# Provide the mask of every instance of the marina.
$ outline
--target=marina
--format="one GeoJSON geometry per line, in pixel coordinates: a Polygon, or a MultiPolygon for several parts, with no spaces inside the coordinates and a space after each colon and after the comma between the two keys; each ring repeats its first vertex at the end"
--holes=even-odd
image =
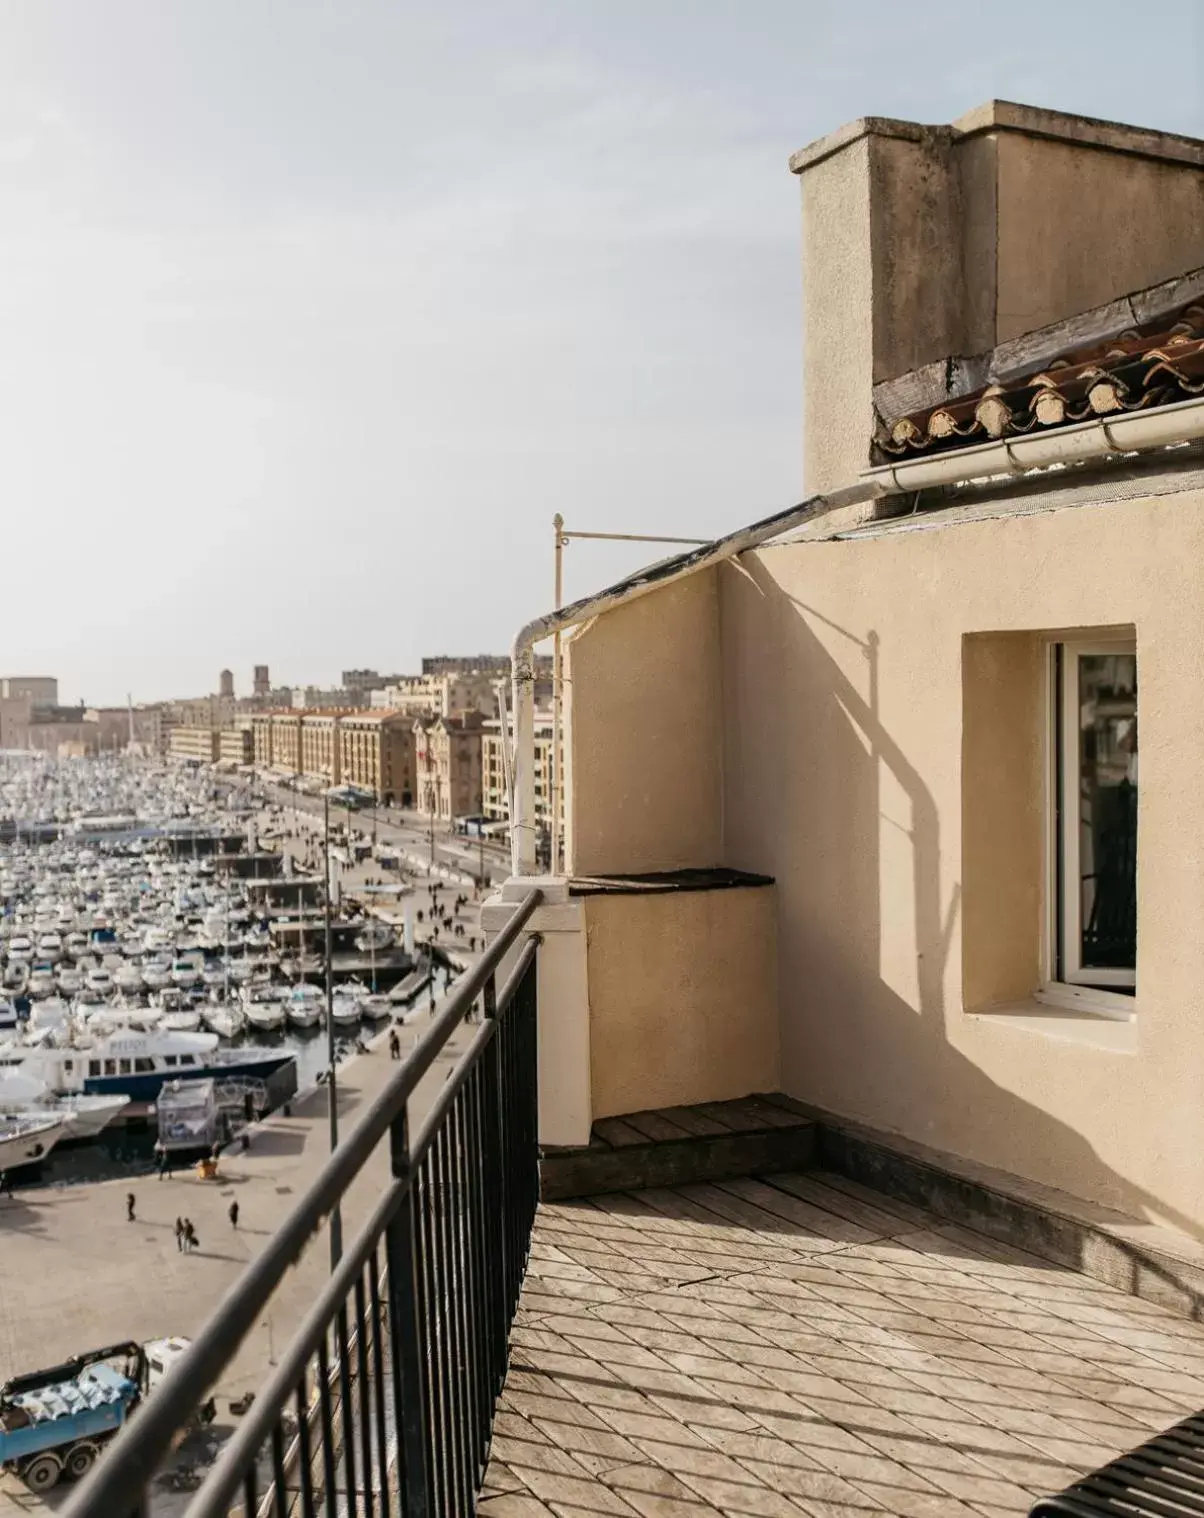
{"type": "Polygon", "coordinates": [[[329,1063],[325,946],[329,932],[333,1045],[336,1062],[354,1054],[375,1031],[406,1016],[407,1005],[430,984],[443,956],[429,946],[415,950],[412,935],[355,902],[333,904],[328,923],[322,882],[291,854],[280,809],[268,799],[190,768],[117,757],[84,762],[7,754],[0,772],[0,1126],[0,1176],[7,1187],[144,1169],[166,1149],[159,1110],[191,1082],[204,1083],[224,1120],[207,1128],[220,1143],[323,1079],[329,1063]]]}

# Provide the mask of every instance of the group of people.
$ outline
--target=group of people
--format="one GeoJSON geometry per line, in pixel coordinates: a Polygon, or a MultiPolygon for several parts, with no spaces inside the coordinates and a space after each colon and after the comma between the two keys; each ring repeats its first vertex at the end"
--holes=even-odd
{"type": "MultiPolygon", "coordinates": [[[[194,1224],[189,1218],[178,1216],[175,1221],[174,1230],[178,1252],[188,1253],[196,1249],[199,1243],[194,1224]]],[[[235,1199],[230,1202],[227,1214],[232,1227],[237,1230],[241,1204],[235,1199]]],[[[126,1197],[127,1222],[136,1222],[136,1196],[131,1192],[126,1197]]]]}

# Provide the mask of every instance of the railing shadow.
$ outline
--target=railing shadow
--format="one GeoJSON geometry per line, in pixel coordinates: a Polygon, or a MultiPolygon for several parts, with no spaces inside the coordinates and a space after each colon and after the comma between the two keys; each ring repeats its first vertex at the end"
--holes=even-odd
{"type": "Polygon", "coordinates": [[[483,1473],[495,1401],[500,1392],[538,1197],[536,1006],[537,938],[529,937],[500,990],[495,977],[541,898],[531,890],[487,952],[446,1001],[421,1039],[337,1148],[272,1239],[248,1267],[186,1353],[67,1503],[68,1518],[150,1518],[166,1483],[189,1479],[189,1472],[164,1473],[179,1434],[192,1426],[250,1330],[269,1311],[276,1290],[387,1137],[392,1177],[357,1233],[344,1247],[330,1228],[331,1272],[211,1469],[203,1473],[188,1509],[191,1518],[310,1510],[358,1487],[394,1490],[404,1513],[471,1512],[483,1473]],[[409,1101],[480,998],[484,1008],[420,1125],[411,1133],[409,1101]]]}

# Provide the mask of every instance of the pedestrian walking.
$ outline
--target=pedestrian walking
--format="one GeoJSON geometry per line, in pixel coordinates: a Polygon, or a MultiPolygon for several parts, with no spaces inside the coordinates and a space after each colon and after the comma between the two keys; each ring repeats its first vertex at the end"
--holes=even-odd
{"type": "Polygon", "coordinates": [[[228,1214],[232,1227],[237,1229],[240,1210],[239,1203],[236,1198],[230,1204],[228,1210],[228,1214]]]}
{"type": "Polygon", "coordinates": [[[180,1253],[184,1251],[185,1230],[183,1221],[181,1217],[177,1216],[174,1227],[177,1249],[180,1253]]]}
{"type": "Polygon", "coordinates": [[[131,1222],[136,1221],[135,1212],[135,1193],[127,1193],[126,1201],[127,1215],[127,1221],[131,1222]]]}
{"type": "Polygon", "coordinates": [[[189,1218],[183,1219],[185,1252],[190,1252],[197,1247],[198,1241],[194,1226],[189,1218]]]}
{"type": "Polygon", "coordinates": [[[389,1036],[389,1044],[390,1058],[393,1060],[399,1060],[401,1056],[400,1041],[396,1029],[391,1029],[389,1036]]]}

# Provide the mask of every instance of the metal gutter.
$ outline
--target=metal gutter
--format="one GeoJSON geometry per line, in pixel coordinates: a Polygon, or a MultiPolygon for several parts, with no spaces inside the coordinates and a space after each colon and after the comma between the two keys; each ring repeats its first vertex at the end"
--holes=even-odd
{"type": "Polygon", "coordinates": [[[533,649],[537,643],[635,599],[765,543],[812,520],[879,497],[890,489],[878,480],[868,480],[810,499],[678,556],[662,560],[601,591],[525,624],[515,636],[512,646],[514,734],[511,788],[511,840],[512,872],[517,877],[536,873],[536,839],[534,795],[534,690],[533,649]]]}
{"type": "Polygon", "coordinates": [[[927,456],[920,455],[863,471],[862,480],[878,482],[884,495],[911,492],[935,486],[961,482],[1149,450],[1204,437],[1204,396],[1142,412],[1120,412],[1038,434],[1025,434],[927,456]]]}

